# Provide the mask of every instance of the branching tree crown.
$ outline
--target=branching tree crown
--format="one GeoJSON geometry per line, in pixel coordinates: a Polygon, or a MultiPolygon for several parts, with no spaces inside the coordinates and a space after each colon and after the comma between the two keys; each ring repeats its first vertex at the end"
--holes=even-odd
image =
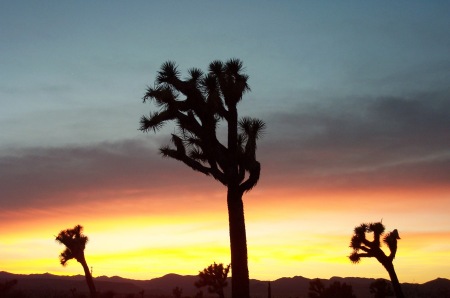
{"type": "Polygon", "coordinates": [[[84,258],[84,252],[86,244],[88,241],[88,237],[83,234],[83,228],[81,225],[77,225],[73,228],[60,231],[56,239],[59,243],[64,244],[66,248],[61,253],[59,257],[61,265],[66,266],[68,261],[71,259],[76,259],[79,263],[83,262],[84,258]]]}
{"type": "Polygon", "coordinates": [[[84,250],[88,241],[88,237],[83,234],[83,228],[81,225],[77,225],[73,228],[60,231],[56,237],[56,241],[60,243],[65,245],[66,248],[60,253],[59,257],[60,263],[64,266],[66,266],[67,262],[72,259],[76,259],[82,266],[85,273],[85,277],[90,293],[90,298],[96,298],[97,294],[93,279],[85,258],[84,250]]]}
{"type": "MultiPolygon", "coordinates": [[[[162,65],[155,82],[155,86],[147,89],[143,101],[152,101],[161,109],[141,118],[140,127],[141,131],[159,130],[167,121],[174,121],[178,127],[178,131],[172,134],[172,146],[164,146],[160,150],[163,156],[173,158],[181,161],[191,168],[206,175],[210,175],[226,186],[235,178],[239,184],[239,189],[242,193],[254,187],[258,181],[260,173],[260,165],[256,158],[256,142],[263,132],[265,125],[261,120],[244,117],[238,121],[236,106],[241,100],[244,93],[250,90],[247,82],[248,76],[242,73],[243,65],[239,59],[232,59],[224,63],[220,61],[215,61],[210,64],[208,73],[204,73],[199,69],[193,68],[188,71],[189,77],[183,81],[174,62],[167,62],[162,65]],[[238,134],[228,133],[228,145],[221,144],[217,136],[217,128],[221,120],[225,120],[229,126],[237,125],[236,130],[238,134]]],[[[235,131],[230,126],[229,132],[235,131]]]]}
{"type": "Polygon", "coordinates": [[[361,258],[374,257],[380,262],[387,271],[390,277],[395,294],[397,298],[403,298],[404,296],[397,276],[394,268],[393,261],[397,252],[397,242],[400,238],[397,229],[395,229],[384,236],[385,228],[381,222],[377,222],[368,224],[364,223],[354,228],[354,234],[351,239],[350,246],[353,250],[349,258],[355,264],[360,262],[361,258]],[[381,236],[383,241],[388,247],[390,252],[387,256],[381,248],[381,236]],[[366,237],[366,233],[373,233],[373,240],[368,240],[366,237]]]}
{"type": "Polygon", "coordinates": [[[230,268],[231,264],[224,266],[222,263],[218,264],[215,263],[209,266],[199,273],[199,280],[195,284],[196,288],[207,287],[209,293],[213,293],[218,294],[219,298],[224,298],[224,289],[227,285],[227,278],[230,268]]]}
{"type": "Polygon", "coordinates": [[[388,247],[390,251],[389,255],[386,255],[381,248],[381,242],[380,238],[383,236],[385,229],[384,225],[380,222],[368,224],[364,223],[354,229],[354,234],[351,240],[350,247],[353,248],[353,253],[349,257],[353,263],[358,263],[362,257],[375,257],[381,263],[392,262],[395,257],[397,250],[397,240],[400,239],[397,229],[395,229],[384,236],[383,241],[388,247]],[[366,238],[366,233],[373,233],[373,240],[371,241],[366,238]]]}

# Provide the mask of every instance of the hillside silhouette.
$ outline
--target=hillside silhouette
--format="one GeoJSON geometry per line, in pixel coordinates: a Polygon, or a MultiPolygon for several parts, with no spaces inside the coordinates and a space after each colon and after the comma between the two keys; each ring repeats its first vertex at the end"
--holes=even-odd
{"type": "MultiPolygon", "coordinates": [[[[103,292],[111,291],[116,293],[115,298],[124,298],[131,294],[135,294],[135,297],[139,297],[137,293],[143,290],[145,291],[145,297],[173,297],[172,290],[176,287],[183,289],[183,295],[191,296],[199,291],[194,284],[198,279],[198,275],[188,275],[168,274],[161,277],[148,280],[138,280],[128,279],[117,276],[110,277],[102,276],[94,278],[98,291],[103,292]]],[[[66,293],[69,298],[70,289],[75,288],[80,293],[88,294],[89,291],[83,275],[67,276],[61,276],[49,274],[32,274],[28,275],[14,274],[2,271],[0,275],[0,282],[15,279],[19,281],[13,290],[18,291],[23,291],[27,293],[39,293],[46,294],[54,292],[66,293]]],[[[402,287],[407,298],[450,298],[450,279],[438,278],[422,284],[410,283],[402,283],[402,287]]],[[[308,297],[308,289],[311,279],[299,276],[280,278],[271,282],[272,297],[281,298],[295,297],[302,298],[308,297]]],[[[357,298],[367,298],[372,296],[369,291],[370,284],[376,280],[371,278],[339,277],[333,277],[329,279],[320,279],[326,286],[337,281],[351,285],[357,298]]],[[[267,281],[251,279],[250,286],[252,297],[267,297],[267,281]]],[[[225,297],[231,297],[231,287],[225,287],[225,297]]],[[[204,293],[204,297],[216,297],[218,296],[204,293]]]]}

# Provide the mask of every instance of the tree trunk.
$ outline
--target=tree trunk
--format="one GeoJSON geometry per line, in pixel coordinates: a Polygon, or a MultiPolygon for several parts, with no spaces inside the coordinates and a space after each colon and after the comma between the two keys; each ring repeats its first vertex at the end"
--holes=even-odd
{"type": "Polygon", "coordinates": [[[90,298],[96,298],[97,296],[96,288],[95,287],[91,273],[88,267],[87,263],[84,259],[79,261],[80,263],[83,267],[85,273],[85,277],[90,293],[90,298]]]}
{"type": "Polygon", "coordinates": [[[249,277],[247,253],[246,233],[242,195],[236,188],[231,187],[229,184],[227,197],[229,220],[230,246],[231,251],[232,293],[232,298],[250,298],[249,287],[249,277]]]}
{"type": "Polygon", "coordinates": [[[385,268],[388,272],[391,280],[395,295],[398,298],[403,298],[405,297],[402,291],[401,286],[397,277],[393,264],[390,262],[388,263],[383,264],[385,268]]]}

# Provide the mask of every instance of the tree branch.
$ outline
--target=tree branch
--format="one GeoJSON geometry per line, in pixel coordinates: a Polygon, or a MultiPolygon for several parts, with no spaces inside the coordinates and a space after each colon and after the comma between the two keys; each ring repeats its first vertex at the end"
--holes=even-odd
{"type": "Polygon", "coordinates": [[[248,169],[249,171],[249,175],[248,179],[244,182],[240,184],[239,188],[242,193],[250,190],[256,185],[259,180],[260,176],[260,164],[258,161],[254,160],[250,165],[248,169]]]}
{"type": "Polygon", "coordinates": [[[208,176],[211,175],[222,183],[226,185],[225,175],[218,170],[214,170],[201,164],[201,163],[176,150],[172,149],[168,147],[160,148],[160,151],[164,157],[170,157],[174,159],[178,160],[182,162],[194,170],[202,173],[208,176]]]}

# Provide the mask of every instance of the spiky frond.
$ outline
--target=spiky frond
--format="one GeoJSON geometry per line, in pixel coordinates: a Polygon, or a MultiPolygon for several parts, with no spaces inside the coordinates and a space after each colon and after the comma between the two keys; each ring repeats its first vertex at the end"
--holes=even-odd
{"type": "Polygon", "coordinates": [[[174,104],[177,99],[178,95],[170,88],[165,86],[159,85],[155,87],[148,87],[143,99],[144,103],[146,101],[153,100],[154,102],[158,107],[163,108],[161,107],[167,108],[174,104]]]}
{"type": "Polygon", "coordinates": [[[212,74],[208,74],[204,76],[201,82],[202,88],[203,86],[203,91],[204,91],[209,95],[213,94],[215,95],[219,94],[219,92],[217,78],[215,75],[212,74]]]}
{"type": "Polygon", "coordinates": [[[160,153],[163,157],[170,157],[172,153],[177,152],[171,148],[171,147],[167,145],[165,146],[164,146],[159,149],[160,153]]]}
{"type": "Polygon", "coordinates": [[[357,235],[365,238],[365,234],[368,230],[368,225],[364,223],[359,226],[355,227],[354,232],[357,235]]]}
{"type": "Polygon", "coordinates": [[[350,261],[355,264],[359,263],[361,259],[358,253],[357,252],[353,252],[349,257],[350,261]]]}
{"type": "Polygon", "coordinates": [[[86,244],[88,241],[88,237],[83,234],[83,227],[80,225],[76,225],[74,228],[70,229],[63,230],[56,236],[55,240],[60,243],[65,245],[67,247],[59,256],[61,264],[64,266],[68,260],[74,258],[80,261],[80,258],[84,258],[84,251],[86,244]]]}
{"type": "Polygon", "coordinates": [[[213,74],[217,76],[220,75],[223,71],[224,70],[224,66],[223,62],[219,60],[214,60],[216,61],[211,62],[209,66],[209,71],[212,75],[213,74]]]}
{"type": "Polygon", "coordinates": [[[350,246],[352,248],[356,250],[357,250],[361,247],[363,239],[362,240],[361,236],[355,234],[351,239],[350,246]]]}
{"type": "Polygon", "coordinates": [[[76,257],[73,254],[70,249],[66,248],[63,252],[60,253],[59,258],[60,262],[62,266],[66,266],[68,261],[76,257]]]}
{"type": "Polygon", "coordinates": [[[146,91],[143,97],[142,96],[143,103],[144,103],[149,100],[152,100],[153,98],[152,94],[157,87],[153,87],[147,86],[146,91]]]}
{"type": "Polygon", "coordinates": [[[228,82],[233,84],[233,89],[235,89],[235,93],[239,94],[241,96],[246,92],[251,90],[247,82],[249,77],[245,74],[243,74],[244,69],[242,61],[238,59],[231,59],[226,62],[225,67],[225,74],[226,72],[228,82]]]}
{"type": "Polygon", "coordinates": [[[238,124],[240,129],[246,136],[254,138],[256,140],[260,138],[264,132],[265,128],[265,123],[261,120],[248,117],[245,117],[240,120],[238,124]]]}
{"type": "Polygon", "coordinates": [[[244,141],[246,141],[248,137],[252,130],[252,119],[248,117],[243,117],[245,118],[240,119],[238,123],[238,126],[240,130],[244,141]]]}
{"type": "Polygon", "coordinates": [[[233,75],[239,75],[243,70],[243,63],[240,59],[234,58],[232,58],[228,60],[225,65],[225,71],[230,74],[233,75]]]}
{"type": "Polygon", "coordinates": [[[370,223],[369,226],[368,230],[371,232],[373,232],[380,235],[383,233],[384,233],[385,229],[384,225],[380,222],[375,222],[377,223],[370,223]]]}
{"type": "Polygon", "coordinates": [[[383,240],[389,248],[390,252],[389,258],[392,260],[394,259],[397,251],[397,240],[401,239],[399,236],[397,229],[392,230],[394,231],[388,233],[384,238],[383,240]]]}
{"type": "Polygon", "coordinates": [[[56,238],[56,242],[57,241],[69,247],[70,249],[70,245],[74,243],[85,245],[88,241],[88,237],[84,235],[83,236],[82,230],[83,232],[83,227],[79,225],[77,225],[72,229],[68,229],[60,231],[60,232],[56,238]]]}
{"type": "Polygon", "coordinates": [[[150,130],[152,130],[155,132],[161,129],[164,125],[166,120],[160,112],[153,112],[148,116],[142,115],[140,121],[140,127],[139,129],[146,132],[150,130]]]}
{"type": "Polygon", "coordinates": [[[384,242],[387,243],[390,241],[395,240],[393,239],[397,240],[401,239],[400,237],[397,229],[392,230],[394,231],[388,233],[384,238],[384,242]]]}
{"type": "Polygon", "coordinates": [[[180,73],[177,68],[176,63],[172,61],[168,61],[163,63],[160,69],[157,74],[156,81],[157,84],[164,84],[173,79],[178,79],[180,74],[180,73]]]}
{"type": "Polygon", "coordinates": [[[198,83],[199,83],[204,73],[203,72],[203,71],[198,68],[192,68],[188,70],[189,76],[188,80],[197,84],[198,83]]]}
{"type": "Polygon", "coordinates": [[[216,76],[212,74],[207,74],[202,80],[201,84],[203,93],[204,92],[208,106],[211,107],[214,112],[218,113],[223,118],[225,114],[225,110],[223,106],[223,101],[221,96],[222,96],[218,81],[216,76]]]}

